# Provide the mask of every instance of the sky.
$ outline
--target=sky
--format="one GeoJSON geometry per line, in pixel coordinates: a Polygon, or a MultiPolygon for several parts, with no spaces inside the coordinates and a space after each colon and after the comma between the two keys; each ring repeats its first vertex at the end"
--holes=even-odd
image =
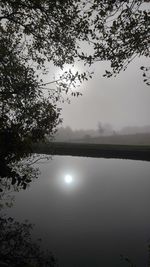
{"type": "MultiPolygon", "coordinates": [[[[94,71],[93,78],[85,82],[79,87],[81,92],[83,95],[79,97],[70,97],[70,104],[66,103],[60,105],[62,108],[61,116],[63,119],[63,127],[70,126],[73,130],[84,129],[97,129],[99,122],[112,125],[114,130],[119,130],[124,127],[129,126],[143,126],[150,125],[150,86],[147,86],[143,81],[142,72],[140,69],[141,65],[148,66],[150,61],[144,57],[140,57],[129,64],[126,70],[119,73],[117,77],[107,78],[102,76],[109,67],[109,62],[97,62],[91,66],[91,71],[94,71]]],[[[75,64],[75,71],[85,71],[81,63],[75,64]]],[[[46,80],[48,81],[51,79],[48,73],[46,80]]],[[[66,66],[64,70],[68,70],[71,66],[66,66]]],[[[54,73],[50,67],[51,71],[50,73],[54,73]]],[[[56,77],[57,75],[57,71],[55,71],[56,77]]]]}
{"type": "MultiPolygon", "coordinates": [[[[150,125],[150,87],[143,83],[142,72],[139,67],[143,65],[148,66],[148,59],[143,58],[139,58],[129,65],[126,71],[121,72],[117,77],[110,78],[106,78],[102,76],[107,68],[108,63],[102,62],[95,63],[91,68],[94,72],[93,78],[85,82],[81,85],[80,89],[83,95],[77,98],[70,98],[71,102],[70,104],[65,103],[62,107],[63,127],[69,126],[73,129],[96,129],[98,125],[98,122],[104,123],[108,123],[112,125],[114,129],[119,129],[126,126],[141,126],[150,125]]],[[[79,70],[81,69],[79,63],[78,65],[79,70]]]]}

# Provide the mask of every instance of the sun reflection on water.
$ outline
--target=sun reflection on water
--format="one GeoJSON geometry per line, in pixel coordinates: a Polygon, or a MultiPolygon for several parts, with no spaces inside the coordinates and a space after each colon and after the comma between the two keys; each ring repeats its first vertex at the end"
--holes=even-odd
{"type": "Polygon", "coordinates": [[[73,178],[70,174],[66,174],[68,175],[65,175],[64,180],[66,184],[71,184],[73,182],[73,178]]]}

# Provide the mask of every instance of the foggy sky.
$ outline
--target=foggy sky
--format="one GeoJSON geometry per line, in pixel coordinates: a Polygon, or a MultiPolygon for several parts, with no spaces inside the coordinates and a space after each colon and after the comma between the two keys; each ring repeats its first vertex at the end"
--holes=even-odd
{"type": "MultiPolygon", "coordinates": [[[[64,103],[63,106],[62,114],[63,120],[63,126],[69,126],[73,129],[97,129],[98,122],[107,123],[112,125],[114,129],[119,129],[125,126],[139,126],[150,125],[150,87],[144,84],[142,75],[142,71],[140,69],[141,65],[148,66],[148,59],[142,58],[142,57],[137,59],[129,65],[126,71],[122,71],[116,78],[106,78],[102,76],[107,68],[109,66],[107,62],[99,62],[95,64],[91,67],[91,70],[94,70],[94,74],[93,79],[86,82],[81,86],[81,91],[83,94],[83,96],[76,98],[71,98],[71,104],[64,103]]],[[[80,66],[78,63],[79,68],[80,70],[80,66]]]]}

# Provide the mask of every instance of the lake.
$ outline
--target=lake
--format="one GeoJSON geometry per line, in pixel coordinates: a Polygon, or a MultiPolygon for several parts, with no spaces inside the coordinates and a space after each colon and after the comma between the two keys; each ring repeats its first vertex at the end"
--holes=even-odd
{"type": "Polygon", "coordinates": [[[26,219],[35,224],[33,238],[37,237],[41,237],[43,241],[43,248],[47,248],[55,254],[58,260],[59,266],[64,267],[96,267],[129,266],[125,261],[121,261],[120,254],[131,259],[135,263],[137,267],[142,267],[147,266],[148,258],[148,246],[150,238],[150,162],[115,159],[91,158],[64,156],[54,156],[52,160],[49,160],[44,163],[38,164],[41,172],[39,178],[33,181],[27,190],[15,193],[15,204],[11,209],[7,209],[7,214],[15,218],[20,221],[26,219]]]}

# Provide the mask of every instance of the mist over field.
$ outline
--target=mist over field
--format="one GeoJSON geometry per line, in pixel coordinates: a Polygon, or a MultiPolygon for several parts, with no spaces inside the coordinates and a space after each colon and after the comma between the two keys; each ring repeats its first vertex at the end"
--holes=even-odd
{"type": "Polygon", "coordinates": [[[55,136],[55,141],[62,141],[72,142],[70,141],[80,142],[108,144],[128,144],[133,145],[131,144],[142,145],[149,145],[150,143],[150,126],[148,125],[142,127],[132,126],[127,126],[119,130],[118,131],[114,129],[112,125],[108,124],[103,124],[99,122],[98,125],[97,129],[90,129],[84,130],[86,129],[74,130],[69,126],[65,127],[60,127],[57,132],[55,136]]]}

